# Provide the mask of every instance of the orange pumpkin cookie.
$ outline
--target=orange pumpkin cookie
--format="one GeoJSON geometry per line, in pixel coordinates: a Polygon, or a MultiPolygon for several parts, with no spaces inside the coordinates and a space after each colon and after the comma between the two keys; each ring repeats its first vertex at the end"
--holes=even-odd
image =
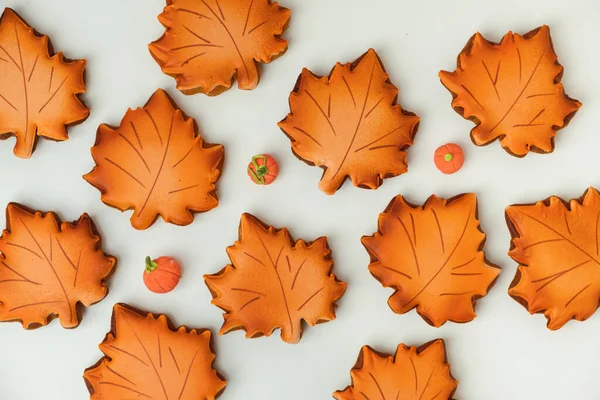
{"type": "Polygon", "coordinates": [[[269,0],[167,0],[167,5],[158,19],[167,30],[162,37],[149,45],[150,52],[161,67],[163,72],[175,78],[177,82],[177,88],[185,94],[204,93],[210,95],[216,95],[230,88],[237,75],[239,89],[254,89],[259,81],[259,72],[257,63],[269,63],[287,51],[287,40],[280,39],[290,19],[290,11],[269,0]]]}
{"type": "Polygon", "coordinates": [[[446,400],[451,399],[459,383],[451,376],[450,367],[446,359],[445,344],[441,338],[418,347],[408,347],[401,343],[397,349],[395,355],[381,353],[368,346],[363,346],[361,350],[357,361],[351,372],[352,385],[343,390],[334,393],[333,397],[338,400],[392,399],[397,400],[418,400],[425,399],[446,400]]]}
{"type": "Polygon", "coordinates": [[[403,110],[397,102],[398,89],[391,83],[382,63],[375,51],[371,49],[352,63],[336,64],[328,77],[316,76],[307,69],[303,70],[289,99],[291,113],[278,125],[292,141],[292,150],[296,156],[308,164],[320,166],[325,170],[319,185],[320,189],[329,194],[334,194],[341,186],[346,178],[350,177],[354,186],[376,190],[385,178],[399,175],[407,172],[406,150],[413,142],[420,119],[414,114],[403,110]]]}
{"type": "Polygon", "coordinates": [[[465,118],[471,120],[477,125],[471,132],[472,141],[479,146],[486,145],[498,139],[505,150],[514,156],[521,157],[532,151],[542,153],[553,152],[556,131],[566,126],[582,103],[567,96],[560,81],[563,73],[563,68],[558,62],[553,47],[548,26],[542,26],[522,36],[511,32],[507,33],[499,44],[489,42],[479,33],[475,34],[458,57],[457,68],[455,72],[440,71],[440,77],[443,84],[453,95],[452,107],[465,118]]]}
{"type": "Polygon", "coordinates": [[[520,265],[508,293],[531,313],[542,313],[547,317],[549,329],[556,330],[572,319],[583,321],[589,318],[598,308],[600,297],[600,194],[595,188],[589,188],[581,198],[567,202],[557,197],[552,197],[534,204],[509,206],[506,210],[507,223],[512,236],[510,255],[520,265]]]}
{"type": "Polygon", "coordinates": [[[287,229],[277,229],[266,225],[250,214],[243,214],[240,221],[239,240],[226,249],[233,265],[228,265],[216,274],[204,276],[206,283],[214,298],[212,302],[225,311],[224,316],[225,321],[219,333],[223,334],[238,329],[245,329],[248,339],[264,335],[269,336],[276,329],[281,329],[281,338],[288,343],[297,343],[302,337],[302,319],[312,326],[335,319],[335,303],[345,292],[346,284],[338,280],[332,272],[333,260],[325,237],[318,238],[314,242],[294,241],[287,229]]]}
{"type": "Polygon", "coordinates": [[[184,326],[175,327],[168,317],[141,311],[125,304],[115,304],[113,311],[111,330],[98,348],[106,355],[93,366],[85,370],[84,379],[90,394],[90,400],[140,399],[215,400],[223,392],[227,383],[213,367],[215,356],[212,346],[212,336],[210,330],[200,329],[190,329],[184,326]]]}
{"type": "Polygon", "coordinates": [[[31,329],[46,325],[55,318],[59,318],[61,325],[65,328],[74,328],[79,325],[84,308],[101,301],[109,292],[105,282],[112,273],[115,265],[115,258],[102,252],[101,239],[91,218],[85,213],[74,223],[61,222],[56,214],[49,212],[33,211],[16,203],[9,203],[6,212],[7,227],[0,238],[0,321],[20,321],[25,329],[31,329]]]}
{"type": "Polygon", "coordinates": [[[199,134],[195,121],[184,114],[164,91],[159,88],[143,108],[128,110],[118,129],[103,124],[99,127],[95,144],[91,151],[97,166],[83,178],[100,190],[102,202],[123,211],[134,209],[130,224],[137,229],[145,229],[152,225],[160,215],[164,221],[178,225],[188,225],[193,221],[195,212],[204,212],[215,208],[218,204],[215,192],[215,184],[219,177],[224,151],[222,146],[205,143],[199,134]]]}
{"type": "Polygon", "coordinates": [[[89,110],[78,96],[86,91],[84,80],[85,60],[66,61],[62,53],[54,54],[48,36],[38,34],[10,8],[5,8],[0,20],[0,139],[6,139],[12,136],[17,137],[13,153],[20,158],[31,158],[39,136],[56,141],[63,141],[69,139],[65,128],[82,122],[89,116],[89,110]]]}
{"type": "Polygon", "coordinates": [[[401,196],[395,197],[379,217],[378,230],[374,235],[362,237],[362,242],[371,257],[370,273],[386,287],[392,287],[395,292],[387,302],[394,312],[403,314],[416,307],[418,314],[431,325],[438,327],[449,321],[456,322],[469,322],[475,318],[474,306],[477,299],[486,295],[500,272],[498,268],[487,261],[482,250],[486,235],[481,231],[477,213],[477,202],[475,194],[462,194],[447,201],[432,195],[422,207],[410,204],[401,196]]]}
{"type": "Polygon", "coordinates": [[[464,153],[462,149],[459,145],[453,143],[449,143],[439,147],[435,152],[434,159],[435,164],[439,171],[445,174],[453,174],[459,171],[462,167],[464,163],[464,153]]]}

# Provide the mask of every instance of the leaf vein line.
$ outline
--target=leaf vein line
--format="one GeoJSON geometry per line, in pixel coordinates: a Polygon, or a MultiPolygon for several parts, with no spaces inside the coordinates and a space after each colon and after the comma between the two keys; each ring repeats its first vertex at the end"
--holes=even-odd
{"type": "Polygon", "coordinates": [[[0,45],[0,48],[10,59],[19,70],[19,71],[21,70],[19,65],[11,55],[5,50],[3,46],[0,45]]]}
{"type": "Polygon", "coordinates": [[[57,88],[52,94],[49,98],[42,106],[39,110],[38,112],[41,113],[46,106],[53,100],[58,92],[62,87],[68,78],[68,76],[63,79],[63,80],[57,88]]]}
{"type": "Polygon", "coordinates": [[[464,227],[462,232],[454,248],[447,258],[438,270],[433,276],[423,287],[420,291],[402,306],[403,307],[409,304],[417,298],[437,277],[446,266],[454,254],[461,242],[467,230],[472,213],[470,210],[466,219],[464,227]]]}
{"type": "Polygon", "coordinates": [[[118,164],[114,161],[110,159],[105,157],[105,161],[106,161],[122,171],[123,172],[130,177],[139,184],[145,189],[146,189],[146,186],[137,178],[131,173],[125,169],[125,168],[118,164]]]}
{"type": "Polygon", "coordinates": [[[533,78],[543,58],[545,51],[543,51],[540,56],[528,80],[522,90],[506,113],[490,131],[493,132],[506,118],[510,113],[522,96],[527,89],[533,78]]]}
{"type": "Polygon", "coordinates": [[[138,156],[150,174],[151,171],[145,159],[144,159],[142,155],[129,139],[120,132],[119,131],[119,136],[131,147],[138,156]]]}
{"type": "Polygon", "coordinates": [[[434,216],[436,223],[441,242],[442,254],[445,254],[445,246],[443,234],[439,219],[435,210],[436,209],[433,209],[431,210],[434,216]]]}
{"type": "Polygon", "coordinates": [[[369,374],[369,375],[375,384],[378,389],[379,392],[382,399],[382,400],[386,400],[386,398],[381,387],[379,383],[375,377],[370,371],[369,374]]]}
{"type": "Polygon", "coordinates": [[[197,38],[203,41],[208,44],[212,44],[210,43],[212,42],[202,37],[198,34],[185,25],[183,25],[184,30],[185,29],[191,34],[197,38]]]}
{"type": "Polygon", "coordinates": [[[264,249],[271,263],[278,280],[283,299],[285,308],[287,312],[288,319],[290,327],[290,334],[293,335],[294,331],[294,327],[292,321],[291,315],[285,290],[280,276],[276,266],[261,236],[260,237],[260,232],[255,232],[264,249]]]}
{"type": "Polygon", "coordinates": [[[250,5],[249,5],[247,14],[243,30],[242,36],[245,36],[249,20],[252,9],[253,4],[254,0],[251,0],[250,5]]]}
{"type": "Polygon", "coordinates": [[[337,134],[330,120],[330,119],[314,97],[307,89],[306,91],[307,95],[308,95],[317,107],[323,116],[326,120],[333,134],[333,135],[337,137],[337,134]]]}
{"type": "Polygon", "coordinates": [[[590,258],[590,260],[600,266],[600,262],[573,241],[569,239],[565,236],[556,230],[545,223],[525,213],[520,213],[524,216],[533,220],[537,222],[556,234],[561,237],[569,243],[574,247],[590,258]]]}
{"type": "Polygon", "coordinates": [[[415,247],[409,235],[408,229],[406,227],[404,223],[399,216],[397,219],[402,227],[405,234],[409,242],[411,249],[412,254],[414,259],[417,270],[418,275],[420,276],[420,267],[415,247]]]}
{"type": "Polygon", "coordinates": [[[400,126],[387,133],[371,142],[355,150],[355,153],[360,151],[372,145],[390,135],[402,128],[405,125],[400,125],[400,126]]]}
{"type": "Polygon", "coordinates": [[[190,374],[196,358],[198,354],[199,350],[196,350],[196,351],[192,359],[188,368],[184,382],[180,393],[178,397],[178,399],[181,399],[184,393],[190,374]]]}
{"type": "Polygon", "coordinates": [[[222,16],[223,20],[219,19],[219,18],[209,5],[204,1],[206,0],[201,0],[204,4],[213,14],[219,23],[222,25],[226,32],[229,36],[237,52],[240,59],[245,70],[247,75],[249,74],[249,71],[245,61],[238,46],[238,45],[230,31],[223,21],[225,20],[225,18],[223,14],[217,0],[217,6],[218,6],[222,16]]]}
{"type": "Polygon", "coordinates": [[[359,119],[356,128],[349,145],[341,162],[335,173],[333,175],[331,179],[335,178],[342,168],[353,145],[358,134],[363,118],[370,91],[374,73],[375,67],[375,60],[373,63],[371,72],[367,88],[363,105],[359,119]]]}
{"type": "Polygon", "coordinates": [[[27,231],[37,246],[43,256],[46,260],[57,280],[62,290],[65,297],[66,302],[69,309],[69,320],[73,319],[73,307],[72,307],[67,293],[63,283],[60,278],[53,265],[46,255],[41,246],[29,228],[21,218],[18,218],[27,231]]]}
{"type": "Polygon", "coordinates": [[[323,287],[322,287],[319,289],[310,296],[308,297],[306,301],[305,301],[298,307],[297,311],[299,311],[303,308],[325,288],[323,287]]]}
{"type": "Polygon", "coordinates": [[[569,306],[572,301],[573,301],[586,290],[591,286],[591,283],[587,285],[579,291],[565,304],[565,308],[569,306]]]}
{"type": "Polygon", "coordinates": [[[18,272],[14,269],[9,266],[5,261],[0,261],[0,263],[6,267],[9,270],[27,282],[29,282],[36,285],[40,285],[40,283],[36,282],[35,282],[18,272]]]}
{"type": "Polygon", "coordinates": [[[300,128],[296,127],[293,128],[295,129],[302,133],[312,140],[318,145],[321,147],[322,147],[321,143],[314,138],[314,137],[304,130],[300,128]]]}
{"type": "MultiPolygon", "coordinates": [[[[137,216],[140,217],[142,213],[147,205],[150,198],[154,190],[163,169],[167,154],[169,149],[172,132],[174,121],[174,116],[172,116],[168,135],[164,153],[163,152],[163,157],[156,176],[144,203],[137,216]]],[[[150,112],[146,111],[150,117],[150,112]]],[[[159,136],[160,138],[160,133],[159,136]]]]}
{"type": "Polygon", "coordinates": [[[106,382],[102,381],[98,383],[101,385],[108,385],[118,387],[123,389],[128,390],[139,395],[147,398],[151,398],[151,397],[141,392],[134,389],[132,389],[126,386],[110,382],[106,382]]]}
{"type": "Polygon", "coordinates": [[[305,258],[300,265],[295,275],[292,283],[291,290],[294,290],[295,284],[300,273],[307,259],[305,258]]]}
{"type": "Polygon", "coordinates": [[[254,27],[248,31],[249,36],[254,31],[260,27],[268,23],[268,21],[264,21],[258,24],[254,27]]]}

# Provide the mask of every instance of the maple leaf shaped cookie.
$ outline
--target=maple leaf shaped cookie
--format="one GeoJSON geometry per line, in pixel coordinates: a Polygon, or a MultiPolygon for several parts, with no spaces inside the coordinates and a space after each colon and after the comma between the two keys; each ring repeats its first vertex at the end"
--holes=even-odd
{"type": "Polygon", "coordinates": [[[429,324],[438,327],[448,321],[457,322],[469,322],[475,318],[474,305],[476,299],[485,296],[501,271],[486,260],[482,249],[486,236],[480,229],[477,213],[477,202],[475,194],[462,194],[447,201],[432,195],[422,207],[411,205],[401,196],[395,197],[379,217],[378,230],[374,235],[362,237],[362,242],[371,257],[369,272],[386,287],[391,287],[396,291],[389,299],[388,304],[395,313],[403,314],[416,307],[417,311],[429,324]]]}
{"type": "Polygon", "coordinates": [[[439,339],[417,347],[408,347],[403,344],[399,345],[394,356],[380,353],[368,346],[364,346],[361,350],[357,361],[351,372],[352,385],[344,390],[335,392],[332,396],[338,400],[390,399],[399,400],[417,400],[428,399],[435,400],[451,399],[458,383],[452,376],[447,362],[444,341],[439,339]]]}
{"type": "Polygon", "coordinates": [[[0,20],[0,139],[16,136],[14,155],[23,158],[31,158],[39,136],[56,141],[63,141],[68,139],[66,127],[83,122],[89,116],[89,110],[78,96],[86,91],[84,79],[85,60],[66,61],[62,53],[52,54],[52,48],[48,36],[40,36],[10,8],[5,8],[0,20]]]}
{"type": "Polygon", "coordinates": [[[553,151],[556,131],[566,126],[582,103],[567,96],[560,81],[563,73],[563,68],[558,62],[553,47],[548,26],[542,26],[522,36],[511,32],[507,33],[499,44],[489,42],[479,33],[473,36],[459,56],[455,72],[440,71],[440,77],[443,84],[453,95],[452,107],[465,118],[472,120],[477,125],[471,132],[472,141],[479,146],[486,145],[498,139],[505,150],[514,156],[523,157],[530,151],[548,153],[553,151]]]}
{"type": "Polygon", "coordinates": [[[212,349],[212,336],[209,330],[190,329],[184,326],[175,328],[170,320],[164,315],[156,315],[138,310],[125,304],[116,304],[113,309],[111,330],[99,347],[105,355],[99,362],[85,371],[84,379],[91,395],[90,400],[140,399],[215,400],[223,392],[227,383],[213,367],[215,355],[212,349]]]}
{"type": "Polygon", "coordinates": [[[233,245],[226,249],[233,265],[228,265],[216,274],[204,276],[205,281],[214,298],[212,303],[226,311],[224,315],[225,321],[221,329],[221,335],[237,329],[245,329],[248,339],[264,335],[269,336],[275,329],[280,328],[282,339],[289,343],[297,343],[302,337],[302,319],[312,326],[318,323],[335,319],[335,303],[345,292],[346,284],[338,280],[332,272],[333,262],[326,238],[322,237],[308,243],[302,240],[294,241],[286,228],[279,230],[266,225],[250,214],[243,214],[240,223],[240,239],[233,245]]]}
{"type": "Polygon", "coordinates": [[[58,317],[62,326],[66,328],[74,328],[79,325],[83,311],[83,306],[88,307],[102,300],[109,293],[105,282],[112,273],[116,259],[103,253],[101,246],[101,240],[93,222],[87,214],[83,214],[78,221],[72,223],[62,222],[55,214],[48,212],[33,211],[15,203],[10,203],[7,207],[7,226],[0,239],[0,321],[20,321],[25,329],[31,329],[46,325],[53,319],[58,317]]]}
{"type": "Polygon", "coordinates": [[[317,165],[325,170],[319,185],[320,189],[329,194],[333,194],[341,187],[346,177],[350,177],[354,186],[372,189],[378,188],[384,178],[400,175],[407,171],[406,150],[412,143],[420,120],[416,115],[405,111],[396,103],[398,90],[390,81],[382,63],[375,51],[371,49],[351,64],[336,64],[328,77],[319,77],[304,68],[289,99],[291,112],[279,125],[292,142],[292,149],[295,155],[310,165],[317,165]]]}
{"type": "Polygon", "coordinates": [[[590,187],[580,199],[572,199],[569,203],[557,197],[553,197],[535,204],[510,206],[506,210],[507,221],[512,237],[510,256],[520,264],[508,293],[531,313],[543,313],[548,320],[548,328],[554,330],[559,329],[571,319],[583,321],[589,318],[598,308],[600,297],[600,195],[596,189],[590,187]]]}
{"type": "Polygon", "coordinates": [[[184,114],[163,90],[158,89],[144,107],[133,110],[129,109],[118,128],[113,128],[103,124],[99,127],[96,142],[91,151],[97,166],[83,178],[100,190],[103,202],[122,211],[134,209],[130,224],[137,229],[145,229],[152,225],[160,215],[164,221],[179,225],[188,225],[194,220],[193,212],[205,212],[219,205],[215,193],[215,184],[219,177],[224,151],[222,145],[206,144],[199,135],[195,121],[184,114]]]}
{"type": "Polygon", "coordinates": [[[210,95],[217,95],[230,88],[236,75],[239,89],[253,90],[258,84],[259,78],[258,62],[268,64],[287,50],[287,40],[280,39],[290,19],[290,11],[269,0],[167,0],[167,5],[158,19],[167,30],[162,37],[149,45],[150,52],[161,67],[164,73],[174,77],[177,82],[177,88],[185,94],[204,93],[210,95]]]}

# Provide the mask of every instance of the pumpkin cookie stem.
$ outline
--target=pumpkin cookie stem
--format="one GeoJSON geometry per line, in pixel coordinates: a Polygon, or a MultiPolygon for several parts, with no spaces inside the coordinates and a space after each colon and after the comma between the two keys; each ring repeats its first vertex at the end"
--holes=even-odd
{"type": "Polygon", "coordinates": [[[158,264],[152,260],[150,256],[147,256],[145,260],[146,268],[146,273],[150,273],[155,270],[158,266],[158,264]]]}
{"type": "Polygon", "coordinates": [[[256,172],[251,168],[247,168],[250,174],[255,183],[263,185],[265,182],[264,176],[268,174],[269,170],[266,164],[268,159],[263,155],[252,156],[251,164],[255,167],[256,172]],[[264,164],[259,166],[256,160],[262,159],[264,164]]]}

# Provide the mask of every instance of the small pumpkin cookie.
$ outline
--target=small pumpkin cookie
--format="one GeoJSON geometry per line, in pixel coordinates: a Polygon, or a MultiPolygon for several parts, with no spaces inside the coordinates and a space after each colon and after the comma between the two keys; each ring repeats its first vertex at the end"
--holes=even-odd
{"type": "Polygon", "coordinates": [[[461,116],[474,122],[476,126],[471,132],[471,139],[478,146],[486,145],[498,139],[505,150],[514,156],[523,157],[531,151],[542,153],[553,152],[556,131],[565,127],[582,104],[566,95],[561,80],[564,69],[558,62],[553,46],[548,26],[542,26],[522,36],[511,32],[507,33],[499,44],[488,41],[480,33],[476,33],[469,41],[459,56],[456,71],[452,72],[440,71],[441,82],[453,95],[452,106],[461,116]]]}
{"type": "Polygon", "coordinates": [[[392,399],[397,400],[407,400],[426,399],[447,400],[451,399],[459,383],[452,377],[446,357],[445,344],[441,338],[418,347],[409,347],[400,343],[394,356],[382,353],[364,345],[359,354],[358,360],[351,371],[352,385],[343,390],[334,393],[333,397],[338,400],[392,399]]]}
{"type": "Polygon", "coordinates": [[[391,83],[382,63],[375,51],[371,49],[352,63],[336,64],[328,77],[316,76],[307,69],[303,70],[289,98],[291,113],[278,125],[292,141],[292,150],[296,156],[308,164],[322,167],[324,172],[318,187],[327,194],[334,194],[349,176],[354,186],[376,190],[382,183],[382,179],[399,175],[407,172],[406,150],[411,146],[419,124],[419,117],[402,109],[397,102],[398,89],[391,83]]]}
{"type": "Polygon", "coordinates": [[[395,292],[387,302],[394,312],[403,314],[415,308],[424,320],[437,328],[448,321],[457,322],[469,322],[475,318],[474,306],[477,299],[486,295],[501,270],[487,261],[482,250],[486,235],[481,231],[477,213],[477,202],[475,194],[464,194],[447,200],[432,195],[422,207],[410,204],[400,195],[393,199],[379,218],[377,232],[372,236],[363,236],[362,242],[371,257],[369,272],[386,287],[392,287],[395,292]]]}
{"type": "Polygon", "coordinates": [[[462,149],[459,145],[452,143],[448,143],[435,150],[434,160],[435,164],[439,171],[447,175],[456,173],[461,169],[464,163],[464,153],[462,149]]]}
{"type": "Polygon", "coordinates": [[[167,0],[167,5],[158,19],[166,29],[165,35],[149,45],[150,52],[165,73],[175,78],[177,82],[177,88],[185,94],[204,93],[210,95],[216,95],[230,88],[236,76],[239,89],[253,89],[257,86],[259,79],[258,63],[269,63],[287,51],[287,41],[281,38],[290,18],[290,11],[269,0],[167,0]]]}
{"type": "Polygon", "coordinates": [[[336,301],[345,293],[346,283],[339,281],[332,272],[333,262],[326,238],[322,237],[312,242],[306,242],[301,239],[294,241],[286,228],[278,229],[265,224],[250,214],[243,214],[241,218],[238,241],[226,249],[233,265],[228,265],[216,274],[203,276],[213,298],[212,303],[226,311],[223,315],[225,321],[219,333],[223,334],[239,329],[245,330],[247,338],[255,338],[263,335],[270,336],[275,329],[281,329],[281,338],[287,343],[296,343],[301,340],[304,319],[310,326],[335,319],[336,301]]]}
{"type": "Polygon", "coordinates": [[[193,119],[186,116],[163,90],[158,89],[143,108],[127,111],[119,127],[113,127],[103,124],[99,127],[95,145],[90,149],[97,166],[83,178],[101,191],[102,202],[123,211],[133,209],[131,224],[135,229],[145,229],[152,225],[160,214],[164,221],[178,225],[188,225],[194,220],[193,213],[209,211],[218,205],[214,186],[220,175],[224,151],[222,145],[214,145],[204,142],[193,119]]]}
{"type": "Polygon", "coordinates": [[[67,61],[61,52],[54,54],[48,36],[40,35],[10,8],[5,8],[0,20],[0,139],[6,139],[12,136],[17,137],[13,153],[20,158],[31,158],[39,137],[55,141],[64,141],[68,139],[66,128],[83,122],[89,116],[89,110],[78,96],[86,91],[84,76],[86,60],[67,61]]]}
{"type": "Polygon", "coordinates": [[[105,356],[93,366],[85,370],[84,379],[92,400],[117,399],[144,399],[157,398],[187,400],[196,400],[200,399],[213,400],[219,397],[224,390],[227,382],[213,367],[215,356],[212,345],[212,336],[210,330],[200,329],[193,329],[183,326],[176,328],[168,317],[138,310],[126,304],[116,304],[113,309],[111,329],[99,347],[105,356]]]}
{"type": "Polygon", "coordinates": [[[555,331],[572,319],[583,321],[589,318],[598,308],[600,296],[600,193],[594,188],[590,187],[581,198],[567,201],[555,196],[533,204],[509,206],[506,210],[507,223],[512,236],[510,256],[520,264],[508,293],[531,313],[543,313],[548,320],[547,327],[555,331]]]}

